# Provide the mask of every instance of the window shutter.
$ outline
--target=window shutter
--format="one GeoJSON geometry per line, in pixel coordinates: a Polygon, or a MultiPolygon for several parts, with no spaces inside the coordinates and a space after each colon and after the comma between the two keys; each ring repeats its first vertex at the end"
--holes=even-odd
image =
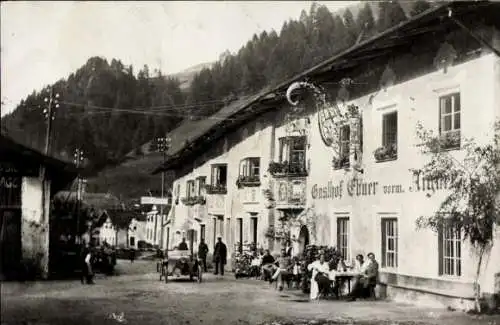
{"type": "Polygon", "coordinates": [[[443,231],[445,230],[441,226],[438,232],[438,275],[443,275],[443,231]]]}
{"type": "Polygon", "coordinates": [[[337,250],[340,250],[341,246],[341,236],[340,238],[341,230],[340,220],[338,217],[336,222],[337,224],[337,250]]]}
{"type": "Polygon", "coordinates": [[[382,267],[386,267],[387,265],[386,255],[387,251],[386,243],[387,239],[387,234],[386,230],[387,222],[383,220],[381,220],[381,239],[382,237],[381,244],[381,251],[382,267]]]}

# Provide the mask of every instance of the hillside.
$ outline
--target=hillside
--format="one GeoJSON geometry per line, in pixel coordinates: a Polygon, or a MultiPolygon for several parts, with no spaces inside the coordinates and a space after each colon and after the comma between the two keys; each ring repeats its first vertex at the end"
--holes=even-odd
{"type": "MultiPolygon", "coordinates": [[[[84,149],[89,180],[89,191],[108,192],[126,198],[144,194],[149,189],[158,193],[162,183],[156,178],[147,174],[162,161],[156,152],[155,138],[163,136],[184,122],[183,128],[188,129],[192,120],[203,120],[239,98],[253,94],[266,87],[272,86],[315,65],[355,44],[404,21],[410,16],[423,11],[430,6],[426,1],[406,2],[391,2],[361,3],[357,6],[333,14],[326,7],[313,3],[309,11],[303,10],[297,19],[284,22],[280,31],[266,31],[254,36],[235,54],[225,52],[217,62],[200,64],[176,74],[175,78],[163,76],[159,71],[150,72],[146,65],[134,74],[134,68],[114,59],[110,61],[97,57],[92,58],[76,72],[52,85],[55,91],[61,94],[60,103],[62,107],[56,110],[52,138],[52,154],[70,159],[75,148],[84,149]]],[[[11,114],[1,119],[2,128],[19,141],[37,148],[42,148],[46,129],[43,111],[46,107],[44,100],[48,93],[46,89],[31,93],[11,114]]]]}
{"type": "Polygon", "coordinates": [[[187,91],[189,88],[196,74],[203,70],[204,69],[210,69],[213,65],[215,63],[202,63],[196,65],[177,73],[169,75],[169,77],[176,79],[179,81],[179,86],[183,91],[187,91]]]}

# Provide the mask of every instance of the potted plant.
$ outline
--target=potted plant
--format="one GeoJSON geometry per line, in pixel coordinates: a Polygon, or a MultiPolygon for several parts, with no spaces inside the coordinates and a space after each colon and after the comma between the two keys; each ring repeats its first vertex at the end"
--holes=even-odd
{"type": "Polygon", "coordinates": [[[239,189],[240,188],[247,186],[259,186],[261,185],[259,176],[257,175],[246,176],[240,175],[236,181],[236,185],[239,189]]]}
{"type": "Polygon", "coordinates": [[[207,184],[205,188],[206,188],[207,194],[225,194],[227,193],[227,189],[225,184],[207,184]]]}
{"type": "Polygon", "coordinates": [[[286,165],[288,164],[284,164],[287,162],[281,162],[283,163],[277,162],[271,162],[269,165],[269,166],[268,170],[271,175],[276,175],[283,174],[285,173],[286,165]]]}
{"type": "Polygon", "coordinates": [[[443,149],[452,149],[459,148],[460,146],[460,132],[454,131],[456,132],[450,132],[445,134],[440,137],[440,144],[443,149]]]}
{"type": "Polygon", "coordinates": [[[395,160],[397,157],[397,145],[395,144],[389,144],[391,145],[382,146],[378,148],[374,151],[374,156],[376,161],[378,162],[382,162],[391,160],[395,160]]]}

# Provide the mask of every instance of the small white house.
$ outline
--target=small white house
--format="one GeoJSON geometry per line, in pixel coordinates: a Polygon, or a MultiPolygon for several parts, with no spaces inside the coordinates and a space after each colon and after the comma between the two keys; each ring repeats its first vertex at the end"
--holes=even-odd
{"type": "Polygon", "coordinates": [[[99,237],[99,243],[102,244],[105,242],[110,245],[115,245],[116,241],[116,228],[112,221],[110,217],[108,217],[104,223],[100,228],[99,237]]]}
{"type": "Polygon", "coordinates": [[[144,220],[138,220],[141,218],[133,218],[130,223],[128,229],[128,247],[139,249],[138,245],[139,241],[146,241],[146,221],[144,220]]]}

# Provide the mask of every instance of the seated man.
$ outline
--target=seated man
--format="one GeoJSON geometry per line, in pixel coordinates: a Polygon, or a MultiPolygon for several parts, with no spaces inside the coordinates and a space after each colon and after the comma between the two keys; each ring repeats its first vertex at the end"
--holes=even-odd
{"type": "Polygon", "coordinates": [[[270,281],[272,276],[276,270],[278,268],[274,265],[275,261],[275,260],[273,256],[271,255],[269,250],[266,250],[264,255],[262,256],[262,260],[261,273],[264,281],[270,281]]]}
{"type": "Polygon", "coordinates": [[[178,246],[178,250],[189,250],[188,246],[185,240],[185,238],[183,238],[181,243],[178,246]]]}
{"type": "Polygon", "coordinates": [[[291,261],[290,257],[287,256],[286,251],[285,249],[282,249],[281,254],[276,263],[278,267],[271,280],[271,284],[274,280],[278,280],[278,286],[280,291],[283,290],[283,286],[284,278],[288,279],[292,272],[293,265],[291,261]]]}
{"type": "Polygon", "coordinates": [[[378,277],[378,264],[373,253],[369,253],[367,256],[368,260],[364,262],[361,268],[361,274],[357,278],[353,288],[351,292],[349,301],[353,301],[359,298],[366,297],[370,295],[372,289],[376,286],[378,277]]]}

